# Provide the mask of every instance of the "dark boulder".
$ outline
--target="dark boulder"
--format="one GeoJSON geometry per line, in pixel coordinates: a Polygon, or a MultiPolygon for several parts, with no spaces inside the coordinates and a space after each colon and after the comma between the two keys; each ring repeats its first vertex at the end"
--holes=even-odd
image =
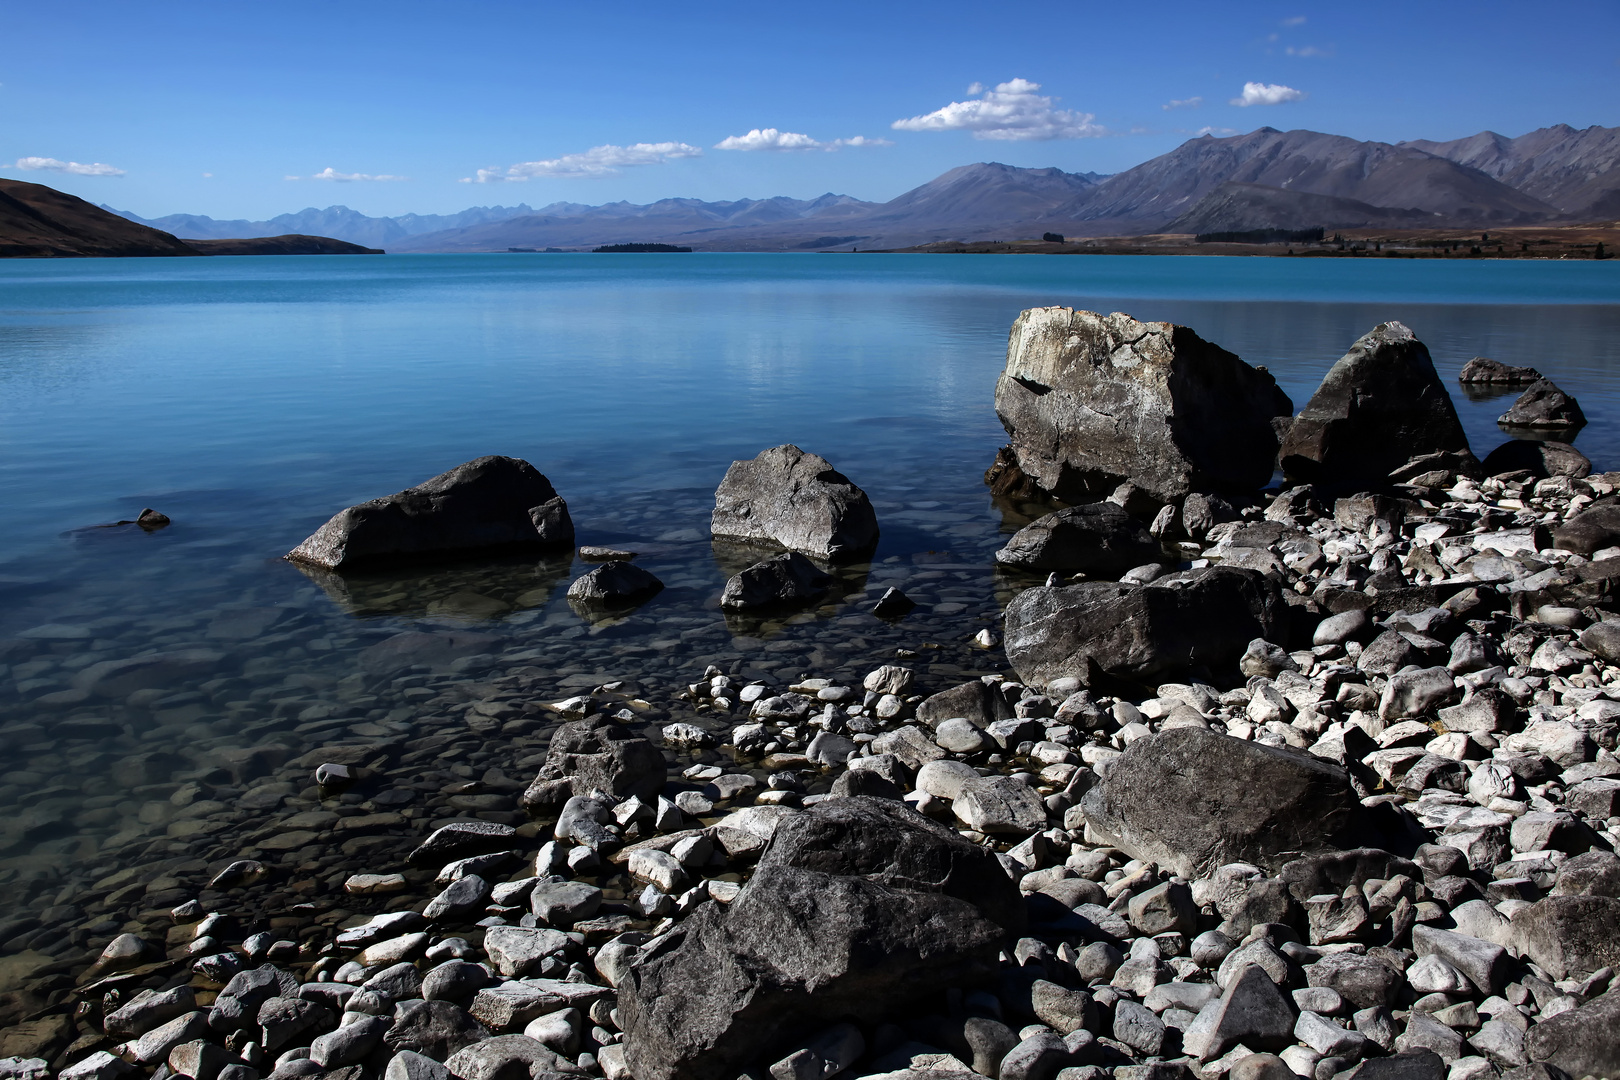
{"type": "Polygon", "coordinates": [[[590,607],[630,606],[650,598],[664,588],[663,583],[651,573],[628,561],[609,561],[597,567],[574,581],[566,592],[570,603],[590,607]]]}
{"type": "Polygon", "coordinates": [[[1352,825],[1358,803],[1344,770],[1306,753],[1270,747],[1199,728],[1170,729],[1135,741],[1111,765],[1105,778],[1085,795],[1080,806],[1092,831],[1127,853],[1189,878],[1205,876],[1216,867],[1233,862],[1250,862],[1272,871],[1302,855],[1326,852],[1338,846],[1334,841],[1352,825]]]}
{"type": "Polygon", "coordinates": [[[1415,881],[1423,880],[1422,869],[1415,863],[1377,848],[1360,848],[1297,859],[1286,864],[1281,869],[1279,876],[1295,900],[1302,903],[1319,894],[1342,895],[1349,886],[1360,892],[1367,880],[1376,879],[1386,881],[1398,875],[1404,875],[1415,881]]]}
{"type": "Polygon", "coordinates": [[[865,493],[819,456],[787,444],[762,451],[754,460],[733,462],[716,492],[710,530],[716,539],[768,544],[825,558],[854,558],[875,546],[879,533],[875,514],[865,493]]]}
{"type": "Polygon", "coordinates": [[[960,717],[966,719],[982,730],[997,721],[1012,718],[1014,711],[997,688],[978,680],[973,680],[929,696],[917,705],[915,716],[920,721],[934,728],[943,720],[960,717]]]}
{"type": "Polygon", "coordinates": [[[1400,322],[1383,323],[1356,342],[1345,356],[1336,362],[1290,428],[1281,448],[1281,466],[1289,476],[1337,491],[1355,491],[1381,487],[1392,472],[1418,456],[1441,451],[1466,452],[1469,446],[1451,399],[1434,368],[1427,348],[1400,322]]]}
{"type": "Polygon", "coordinates": [[[622,800],[634,796],[650,801],[656,799],[667,779],[667,765],[661,752],[648,739],[639,736],[599,715],[563,724],[552,736],[547,759],[519,802],[527,809],[558,807],[575,795],[584,796],[598,790],[622,800]]]}
{"type": "Polygon", "coordinates": [[[618,1006],[626,1063],[637,1080],[731,1080],[741,1069],[840,1019],[855,1015],[870,1022],[948,987],[980,983],[994,976],[999,951],[1024,930],[1023,901],[993,855],[893,801],[860,797],[830,800],[781,821],[750,882],[730,905],[707,904],[645,949],[620,982],[618,1006]]]}
{"type": "Polygon", "coordinates": [[[1489,453],[1482,462],[1483,471],[1492,476],[1524,471],[1539,479],[1561,476],[1583,478],[1591,474],[1592,462],[1572,446],[1564,442],[1511,439],[1489,453]]]}
{"type": "Polygon", "coordinates": [[[1526,1034],[1525,1051],[1532,1061],[1554,1066],[1571,1077],[1620,1077],[1620,1039],[1615,1035],[1620,1029],[1620,990],[1611,990],[1580,1007],[1543,1020],[1530,1027],[1526,1034]]]}
{"type": "Polygon", "coordinates": [[[286,556],[290,560],[332,570],[349,570],[416,559],[492,550],[520,550],[573,545],[574,529],[566,506],[545,476],[524,460],[488,455],[463,464],[414,487],[342,510],[286,556]]]}
{"type": "Polygon", "coordinates": [[[1522,954],[1546,971],[1552,979],[1583,978],[1602,967],[1620,967],[1620,935],[1615,934],[1615,927],[1620,924],[1620,899],[1603,896],[1565,896],[1548,896],[1514,912],[1511,918],[1512,933],[1522,954]]]}
{"type": "Polygon", "coordinates": [[[1500,426],[1509,427],[1560,430],[1564,431],[1578,429],[1586,424],[1586,419],[1577,401],[1547,379],[1541,379],[1529,387],[1497,421],[1500,426]]]}
{"type": "Polygon", "coordinates": [[[1042,516],[1018,531],[995,556],[997,563],[1027,570],[1078,572],[1100,576],[1116,576],[1131,568],[1163,559],[1163,548],[1142,524],[1113,502],[1103,502],[1071,507],[1042,516]]]}
{"type": "Polygon", "coordinates": [[[799,605],[811,602],[826,594],[835,579],[797,551],[790,551],[753,564],[728,580],[722,594],[721,607],[732,610],[750,610],[799,605]]]}
{"type": "Polygon", "coordinates": [[[1005,647],[1010,662],[1025,683],[1040,686],[1069,675],[1088,686],[1104,675],[1143,681],[1198,665],[1214,668],[1234,665],[1254,638],[1281,641],[1289,618],[1277,584],[1253,569],[1211,567],[1162,577],[1147,585],[1101,582],[1028,589],[1011,602],[1005,616],[1005,647]]]}
{"type": "Polygon", "coordinates": [[[1011,439],[1011,464],[1045,493],[1074,503],[1106,497],[1124,480],[1132,482],[1163,504],[1198,490],[1259,490],[1275,468],[1276,440],[1271,419],[1292,413],[1292,404],[1265,370],[1254,368],[1185,327],[1058,307],[1024,310],[1011,328],[1006,365],[996,388],[996,411],[1011,439]]]}
{"type": "Polygon", "coordinates": [[[1620,496],[1611,495],[1591,503],[1567,521],[1552,531],[1553,546],[1589,556],[1599,550],[1620,544],[1620,496]]]}
{"type": "Polygon", "coordinates": [[[1466,385],[1523,385],[1533,383],[1542,378],[1540,372],[1534,368],[1510,366],[1484,357],[1475,357],[1464,365],[1458,376],[1459,383],[1466,385]]]}

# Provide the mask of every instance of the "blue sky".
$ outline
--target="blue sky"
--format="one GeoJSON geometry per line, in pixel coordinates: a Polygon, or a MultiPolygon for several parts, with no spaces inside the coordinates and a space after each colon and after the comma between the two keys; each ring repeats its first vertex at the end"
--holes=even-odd
{"type": "Polygon", "coordinates": [[[256,218],[339,202],[367,213],[451,212],[471,205],[816,195],[829,190],[884,201],[954,166],[980,160],[1113,173],[1166,151],[1203,129],[1307,128],[1367,139],[1454,138],[1489,128],[1511,136],[1554,123],[1620,125],[1620,2],[1548,0],[1529,8],[1496,0],[1344,4],[1047,2],[754,4],[414,2],[88,3],[12,5],[0,49],[0,175],[44,183],[151,217],[176,212],[256,218]]]}

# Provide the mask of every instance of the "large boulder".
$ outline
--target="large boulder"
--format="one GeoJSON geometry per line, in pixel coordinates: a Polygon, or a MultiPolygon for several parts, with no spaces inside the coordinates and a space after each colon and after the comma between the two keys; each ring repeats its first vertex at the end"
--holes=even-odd
{"type": "Polygon", "coordinates": [[[1077,572],[1100,576],[1116,576],[1139,565],[1163,559],[1163,549],[1146,528],[1114,502],[1102,502],[1066,508],[1043,516],[1018,531],[995,556],[997,563],[1027,570],[1077,572]]]}
{"type": "Polygon", "coordinates": [[[1489,476],[1528,470],[1537,479],[1561,476],[1583,478],[1591,474],[1592,462],[1572,446],[1564,442],[1520,439],[1511,439],[1490,452],[1482,462],[1483,469],[1489,476]]]}
{"type": "Polygon", "coordinates": [[[1620,1025],[1620,989],[1611,990],[1580,1007],[1542,1020],[1528,1029],[1524,1048],[1532,1061],[1553,1065],[1572,1077],[1620,1077],[1620,1038],[1615,1037],[1620,1025]]]}
{"type": "Polygon", "coordinates": [[[599,715],[561,725],[552,737],[546,761],[519,801],[527,809],[558,807],[576,795],[585,796],[599,790],[621,799],[637,796],[648,801],[656,799],[667,779],[667,765],[661,752],[648,739],[640,737],[599,715]]]}
{"type": "Polygon", "coordinates": [[[1577,401],[1544,377],[1530,386],[1498,420],[1499,425],[1511,428],[1528,428],[1567,431],[1577,429],[1585,425],[1586,419],[1577,401]]]}
{"type": "Polygon", "coordinates": [[[1458,380],[1463,385],[1522,385],[1534,383],[1543,377],[1538,370],[1530,367],[1516,367],[1483,357],[1475,357],[1465,364],[1459,373],[1458,380]]]}
{"type": "Polygon", "coordinates": [[[647,946],[619,984],[619,1009],[626,1065],[637,1080],[730,1080],[746,1067],[847,1015],[872,1021],[950,986],[970,985],[994,976],[998,953],[1026,928],[1023,901],[993,855],[892,800],[854,797],[830,800],[780,822],[752,878],[731,905],[705,904],[674,929],[647,946]]]}
{"type": "Polygon", "coordinates": [[[1167,681],[1156,677],[1195,666],[1218,667],[1235,664],[1253,639],[1279,640],[1288,614],[1277,584],[1257,571],[1238,568],[1210,567],[1163,577],[1145,586],[1130,583],[1084,582],[1070,586],[1030,588],[1014,599],[1005,614],[1005,646],[1009,661],[1025,683],[1041,686],[1061,677],[1075,677],[1088,687],[1104,674],[1139,681],[1167,681]]]}
{"type": "Polygon", "coordinates": [[[545,476],[524,460],[490,455],[463,464],[414,487],[340,511],[286,556],[290,560],[332,570],[347,570],[437,556],[502,549],[519,550],[572,545],[575,532],[565,504],[545,476]]]}
{"type": "Polygon", "coordinates": [[[1081,806],[1090,830],[1106,842],[1130,854],[1188,878],[1204,877],[1223,864],[1247,861],[1273,872],[1300,856],[1333,850],[1351,825],[1359,805],[1344,769],[1300,751],[1276,748],[1199,728],[1170,729],[1135,741],[1111,765],[1104,780],[1085,794],[1081,806]]]}
{"type": "Polygon", "coordinates": [[[821,457],[787,444],[763,451],[750,461],[733,461],[716,492],[710,530],[716,539],[768,544],[824,558],[854,558],[875,546],[879,533],[875,513],[865,493],[821,457]]]}
{"type": "Polygon", "coordinates": [[[1589,556],[1599,550],[1620,544],[1620,496],[1608,496],[1590,504],[1552,531],[1553,546],[1589,556]]]}
{"type": "Polygon", "coordinates": [[[1019,472],[1045,493],[1074,503],[1102,498],[1128,479],[1162,503],[1202,490],[1258,490],[1273,473],[1277,444],[1272,418],[1292,414],[1292,403],[1264,369],[1255,369],[1187,328],[1164,322],[1144,323],[1118,312],[1107,316],[1060,306],[1024,310],[1011,327],[1005,368],[996,385],[996,411],[1011,440],[1011,456],[1019,472]]]}
{"type": "Polygon", "coordinates": [[[603,563],[574,581],[566,592],[570,603],[585,607],[622,607],[634,605],[650,598],[664,588],[663,583],[652,573],[627,561],[616,560],[603,563]]]}
{"type": "Polygon", "coordinates": [[[1448,392],[1436,372],[1426,346],[1403,323],[1382,323],[1355,343],[1343,358],[1336,362],[1283,438],[1280,464],[1289,476],[1339,491],[1375,489],[1386,484],[1389,474],[1415,457],[1437,452],[1467,452],[1468,442],[1448,392]]]}
{"type": "Polygon", "coordinates": [[[1620,967],[1620,935],[1615,934],[1615,927],[1620,921],[1620,899],[1605,896],[1561,895],[1549,896],[1515,911],[1510,918],[1514,940],[1525,957],[1537,964],[1554,979],[1580,979],[1602,967],[1620,967]]]}

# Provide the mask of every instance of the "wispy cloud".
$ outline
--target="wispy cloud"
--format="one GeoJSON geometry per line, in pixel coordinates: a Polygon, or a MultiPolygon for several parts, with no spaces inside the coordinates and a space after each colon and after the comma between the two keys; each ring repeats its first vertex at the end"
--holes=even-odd
{"type": "Polygon", "coordinates": [[[1200,96],[1195,96],[1187,99],[1173,99],[1161,107],[1166,111],[1170,111],[1180,109],[1190,109],[1200,107],[1203,103],[1204,99],[1200,96]]]}
{"type": "Polygon", "coordinates": [[[284,179],[294,181],[303,179],[336,182],[358,182],[362,181],[383,182],[408,181],[409,177],[387,174],[339,173],[329,166],[320,172],[311,175],[307,178],[288,174],[284,179]]]}
{"type": "Polygon", "coordinates": [[[1207,135],[1219,137],[1224,137],[1234,135],[1238,133],[1235,128],[1206,125],[1190,133],[1196,137],[1201,137],[1207,135]]]}
{"type": "Polygon", "coordinates": [[[1307,17],[1302,15],[1285,18],[1281,21],[1281,25],[1285,27],[1294,27],[1304,25],[1307,21],[1307,17]]]}
{"type": "Polygon", "coordinates": [[[969,131],[977,139],[1012,141],[1067,139],[1106,135],[1106,129],[1094,122],[1094,114],[1054,108],[1055,97],[1039,95],[1040,84],[1016,77],[989,90],[976,83],[967,90],[970,95],[980,95],[972,100],[951,103],[930,113],[894,121],[891,125],[894,130],[915,131],[969,131]]]}
{"type": "Polygon", "coordinates": [[[20,158],[15,162],[15,167],[23,170],[50,171],[74,175],[118,177],[126,175],[126,171],[104,163],[96,163],[86,164],[47,157],[29,156],[20,158]]]}
{"type": "Polygon", "coordinates": [[[775,128],[751,129],[746,135],[729,136],[715,145],[715,149],[734,151],[791,151],[814,150],[834,151],[844,147],[872,147],[894,145],[889,140],[870,138],[858,135],[847,139],[841,138],[828,141],[821,141],[804,134],[781,131],[775,128]]]}
{"type": "Polygon", "coordinates": [[[1246,82],[1240,96],[1230,99],[1229,104],[1241,107],[1260,105],[1276,105],[1303,100],[1307,95],[1302,91],[1280,84],[1268,84],[1257,82],[1246,82]]]}
{"type": "Polygon", "coordinates": [[[519,163],[504,169],[479,169],[475,177],[463,178],[461,182],[475,182],[479,183],[527,181],[536,178],[601,178],[618,175],[623,168],[660,164],[670,160],[702,156],[700,147],[680,142],[655,143],[639,143],[623,146],[609,144],[598,146],[584,152],[564,155],[558,158],[519,163]]]}
{"type": "Polygon", "coordinates": [[[1303,58],[1316,57],[1332,57],[1335,52],[1334,46],[1321,47],[1310,45],[1303,46],[1288,46],[1285,50],[1286,55],[1303,58]]]}

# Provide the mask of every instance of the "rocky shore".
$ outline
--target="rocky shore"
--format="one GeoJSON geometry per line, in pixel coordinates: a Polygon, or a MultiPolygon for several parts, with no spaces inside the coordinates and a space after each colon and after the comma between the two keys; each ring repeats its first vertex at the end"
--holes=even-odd
{"type": "MultiPolygon", "coordinates": [[[[402,631],[370,641],[341,681],[260,694],[253,665],[221,675],[219,652],[181,646],[78,666],[67,689],[50,682],[64,647],[114,630],[53,623],[2,645],[19,692],[0,737],[55,753],[64,777],[99,737],[142,802],[82,800],[112,831],[91,874],[38,872],[0,927],[0,1077],[399,1080],[826,1080],[838,1076],[917,1080],[1331,1080],[1533,1080],[1620,1076],[1620,856],[1620,614],[1620,474],[1598,473],[1567,443],[1518,440],[1476,459],[1420,340],[1396,323],[1359,340],[1298,414],[1267,374],[1178,326],[1038,308],[1015,324],[996,403],[1011,440],[985,479],[1027,511],[995,557],[1003,593],[982,612],[965,584],[983,568],[938,562],[901,576],[868,561],[881,524],[864,492],[823,458],[786,445],[733,465],[716,495],[710,535],[733,576],[718,601],[731,628],[770,656],[770,626],[862,598],[907,645],[847,636],[771,667],[718,644],[703,667],[669,669],[656,648],[628,657],[582,635],[523,650],[477,628],[402,631]],[[176,770],[176,735],[235,718],[239,736],[176,770]],[[154,736],[94,718],[103,700],[172,717],[154,736]],[[449,719],[431,730],[397,722],[422,705],[449,719]],[[1279,459],[1289,481],[1263,491],[1279,459]]],[[[550,480],[515,458],[481,458],[409,490],[342,511],[288,557],[341,603],[368,589],[357,569],[452,553],[573,550],[574,522],[550,480]]],[[[581,549],[596,565],[568,588],[577,623],[604,628],[667,587],[628,550],[581,549]]],[[[1514,418],[1566,433],[1579,407],[1531,371],[1514,418]]],[[[265,644],[264,609],[244,608],[219,629],[265,644]]]]}

